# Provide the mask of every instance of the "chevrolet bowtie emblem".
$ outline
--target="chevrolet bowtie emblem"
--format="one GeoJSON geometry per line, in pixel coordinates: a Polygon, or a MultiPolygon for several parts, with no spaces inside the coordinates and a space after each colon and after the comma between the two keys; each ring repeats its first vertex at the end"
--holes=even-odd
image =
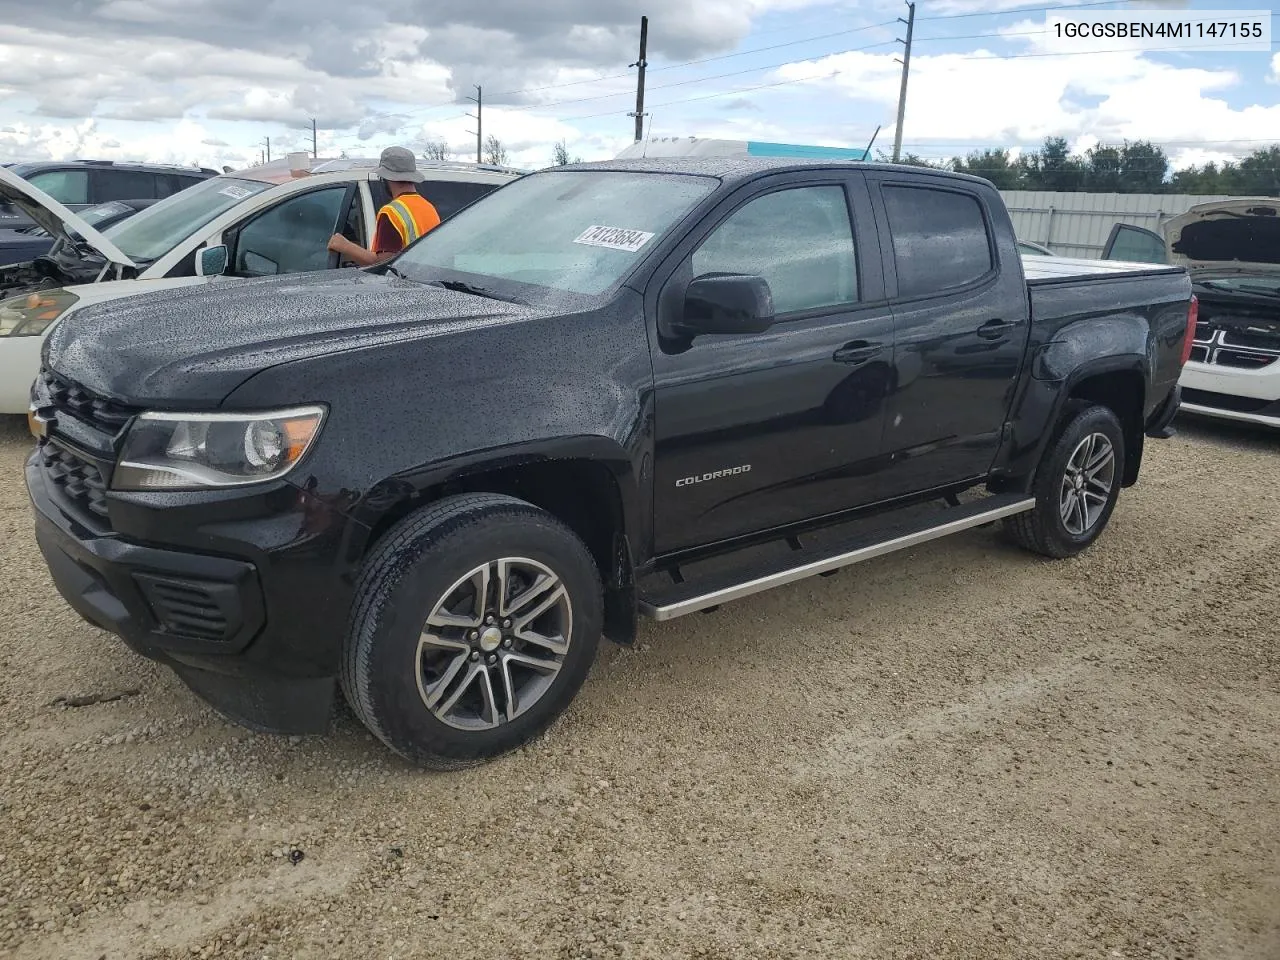
{"type": "Polygon", "coordinates": [[[48,436],[49,431],[53,423],[53,417],[47,417],[38,409],[30,406],[27,417],[29,429],[32,435],[38,439],[42,439],[48,436]]]}

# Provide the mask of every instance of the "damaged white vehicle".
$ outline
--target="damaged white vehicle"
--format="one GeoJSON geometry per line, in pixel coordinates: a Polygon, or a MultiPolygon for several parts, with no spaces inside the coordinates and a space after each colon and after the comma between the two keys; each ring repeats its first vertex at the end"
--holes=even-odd
{"type": "MultiPolygon", "coordinates": [[[[12,202],[55,238],[102,264],[94,282],[72,282],[50,257],[0,268],[0,414],[25,414],[32,384],[39,374],[41,345],[53,326],[72,312],[94,304],[158,290],[347,266],[326,245],[335,232],[366,248],[371,245],[377,210],[390,199],[386,185],[376,177],[377,159],[308,160],[302,170],[285,160],[213,177],[162,200],[102,233],[29,182],[0,167],[0,200],[12,202]]],[[[518,170],[452,162],[418,162],[425,179],[417,188],[436,208],[442,220],[521,174],[518,170]]]]}
{"type": "Polygon", "coordinates": [[[1104,258],[1185,265],[1191,276],[1199,310],[1193,349],[1180,378],[1183,412],[1280,428],[1280,198],[1234,198],[1199,204],[1163,223],[1159,233],[1126,224],[1116,224],[1108,241],[1104,258]]]}

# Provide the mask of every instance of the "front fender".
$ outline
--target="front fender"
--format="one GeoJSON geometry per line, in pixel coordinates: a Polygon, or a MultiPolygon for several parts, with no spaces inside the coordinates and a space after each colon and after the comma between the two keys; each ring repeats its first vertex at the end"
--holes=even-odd
{"type": "Polygon", "coordinates": [[[468,453],[403,470],[375,484],[350,506],[349,516],[370,529],[377,528],[389,513],[405,502],[435,491],[457,486],[472,486],[477,479],[534,465],[572,461],[596,463],[607,468],[617,487],[625,531],[633,532],[639,529],[640,506],[639,501],[640,489],[632,458],[623,446],[611,438],[590,434],[518,443],[483,451],[468,453]]]}

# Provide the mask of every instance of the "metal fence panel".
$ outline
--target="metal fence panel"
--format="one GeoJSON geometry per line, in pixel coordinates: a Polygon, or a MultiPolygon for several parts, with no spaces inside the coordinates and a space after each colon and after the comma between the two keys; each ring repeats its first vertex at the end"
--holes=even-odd
{"type": "Polygon", "coordinates": [[[1227,199],[1221,196],[1154,194],[1080,193],[1032,191],[1001,191],[1019,239],[1039,243],[1058,255],[1092,258],[1101,257],[1112,226],[1120,222],[1156,230],[1163,219],[1180,214],[1197,203],[1227,199]]]}

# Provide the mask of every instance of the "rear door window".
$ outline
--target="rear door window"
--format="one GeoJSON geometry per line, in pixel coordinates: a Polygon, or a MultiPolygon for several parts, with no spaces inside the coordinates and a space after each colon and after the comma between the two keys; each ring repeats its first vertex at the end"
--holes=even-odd
{"type": "Polygon", "coordinates": [[[1113,227],[1104,252],[1104,259],[1121,261],[1160,264],[1167,263],[1167,257],[1165,241],[1161,236],[1147,229],[1128,224],[1118,224],[1113,227]]]}
{"type": "Polygon", "coordinates": [[[52,170],[34,174],[27,178],[30,183],[64,205],[81,205],[89,203],[89,185],[88,172],[84,170],[52,170]]]}
{"type": "Polygon", "coordinates": [[[193,177],[175,174],[156,175],[156,187],[157,197],[161,198],[169,196],[202,181],[204,178],[193,177]]]}
{"type": "Polygon", "coordinates": [[[430,181],[419,184],[417,189],[420,194],[430,201],[437,211],[442,221],[449,218],[463,208],[496,188],[499,184],[441,180],[443,181],[430,181]]]}
{"type": "Polygon", "coordinates": [[[991,273],[994,265],[990,235],[981,205],[973,195],[957,191],[902,185],[886,185],[882,193],[887,211],[897,272],[898,296],[904,298],[929,296],[968,285],[991,273]]]}
{"type": "Polygon", "coordinates": [[[103,169],[93,171],[95,202],[104,202],[117,200],[156,199],[156,174],[140,171],[103,169]]]}

